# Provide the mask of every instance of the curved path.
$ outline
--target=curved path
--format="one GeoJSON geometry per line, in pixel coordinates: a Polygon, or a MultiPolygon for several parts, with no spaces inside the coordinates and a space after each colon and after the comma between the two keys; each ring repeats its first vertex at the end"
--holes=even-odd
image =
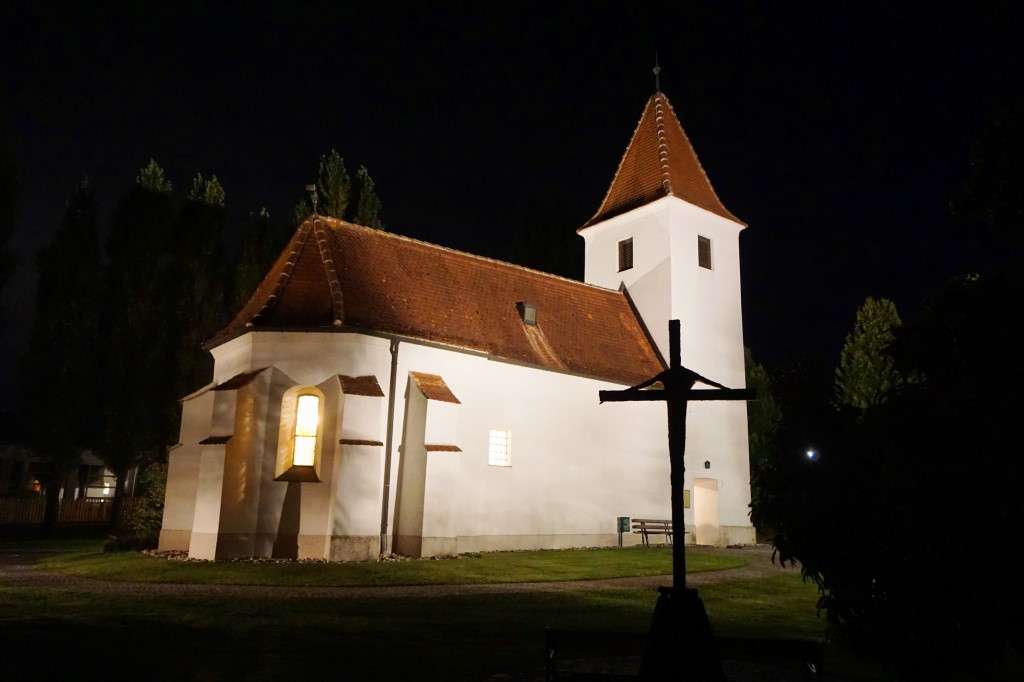
{"type": "MultiPolygon", "coordinates": [[[[541,593],[646,588],[653,589],[670,583],[672,576],[657,576],[553,582],[401,586],[323,587],[155,583],[99,580],[43,571],[35,565],[40,553],[0,553],[0,585],[105,594],[136,595],[219,596],[242,598],[402,598],[504,593],[541,593]]],[[[701,548],[702,552],[738,556],[748,561],[748,565],[738,568],[690,574],[687,578],[688,585],[696,586],[712,583],[765,577],[776,574],[798,572],[796,568],[783,568],[771,561],[771,549],[765,545],[738,549],[701,548]]]]}

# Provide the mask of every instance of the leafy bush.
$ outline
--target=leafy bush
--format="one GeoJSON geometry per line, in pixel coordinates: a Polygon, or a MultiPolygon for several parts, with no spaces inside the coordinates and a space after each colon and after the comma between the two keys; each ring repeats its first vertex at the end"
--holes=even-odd
{"type": "Polygon", "coordinates": [[[167,464],[152,464],[139,476],[137,503],[134,514],[123,531],[109,537],[104,544],[104,551],[134,551],[157,548],[161,526],[166,486],[167,464]]]}

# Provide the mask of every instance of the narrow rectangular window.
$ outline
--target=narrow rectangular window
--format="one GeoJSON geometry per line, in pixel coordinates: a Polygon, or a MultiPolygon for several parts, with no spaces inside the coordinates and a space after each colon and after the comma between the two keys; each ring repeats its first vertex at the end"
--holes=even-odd
{"type": "Polygon", "coordinates": [[[698,263],[701,268],[712,269],[711,246],[711,241],[709,238],[702,236],[698,236],[698,263]]]}
{"type": "Polygon", "coordinates": [[[491,429],[489,433],[488,456],[488,464],[492,466],[510,466],[511,435],[509,430],[503,430],[491,429]]]}
{"type": "Polygon", "coordinates": [[[621,240],[618,244],[618,270],[619,272],[633,268],[633,238],[621,240]]]}

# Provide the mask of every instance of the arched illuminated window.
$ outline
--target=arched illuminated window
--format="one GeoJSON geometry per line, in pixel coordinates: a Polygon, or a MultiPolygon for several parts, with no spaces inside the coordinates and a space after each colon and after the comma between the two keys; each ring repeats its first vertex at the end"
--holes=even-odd
{"type": "Polygon", "coordinates": [[[315,395],[305,394],[298,397],[296,410],[294,435],[293,458],[292,462],[293,466],[313,466],[315,462],[317,438],[319,428],[320,398],[315,395]]]}
{"type": "Polygon", "coordinates": [[[276,471],[275,480],[282,481],[312,482],[319,481],[320,458],[325,430],[324,418],[325,410],[325,396],[318,388],[309,386],[299,386],[287,390],[282,398],[276,471]]]}

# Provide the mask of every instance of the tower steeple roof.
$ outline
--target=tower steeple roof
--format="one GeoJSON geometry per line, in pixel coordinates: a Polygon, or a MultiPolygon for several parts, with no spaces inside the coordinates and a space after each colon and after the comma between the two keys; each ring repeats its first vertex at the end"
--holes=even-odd
{"type": "Polygon", "coordinates": [[[726,209],[716,194],[702,166],[667,97],[659,91],[650,97],[606,195],[598,211],[581,229],[585,228],[667,196],[674,196],[698,207],[744,226],[743,222],[726,209]]]}

